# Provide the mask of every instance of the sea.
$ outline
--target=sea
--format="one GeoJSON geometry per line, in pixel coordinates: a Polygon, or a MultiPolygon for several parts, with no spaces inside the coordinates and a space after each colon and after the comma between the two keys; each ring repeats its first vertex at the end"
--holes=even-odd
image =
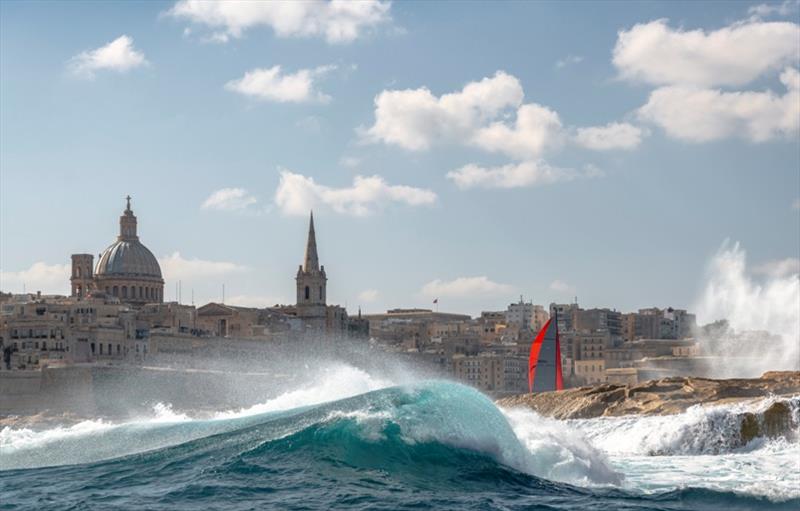
{"type": "MultiPolygon", "coordinates": [[[[176,410],[170,403],[158,403],[144,416],[122,421],[95,419],[45,428],[8,426],[0,431],[0,510],[283,510],[354,509],[394,510],[429,509],[478,510],[800,510],[800,442],[796,434],[788,438],[755,440],[744,446],[739,445],[737,413],[763,411],[772,400],[713,407],[696,406],[679,415],[653,417],[635,416],[562,421],[542,417],[529,410],[501,408],[479,391],[451,381],[433,380],[399,384],[381,375],[343,364],[327,369],[321,377],[247,408],[209,411],[176,410]]],[[[797,424],[800,397],[790,400],[797,424]]]]}

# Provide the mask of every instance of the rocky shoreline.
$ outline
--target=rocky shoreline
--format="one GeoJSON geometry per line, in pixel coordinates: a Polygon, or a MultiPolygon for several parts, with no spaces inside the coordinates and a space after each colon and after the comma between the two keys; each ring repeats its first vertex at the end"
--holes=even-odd
{"type": "Polygon", "coordinates": [[[633,385],[609,384],[533,394],[524,394],[498,399],[497,404],[504,407],[528,407],[543,415],[559,419],[592,418],[606,416],[641,415],[660,415],[680,413],[695,405],[710,405],[740,402],[773,396],[791,396],[800,395],[800,372],[767,372],[759,378],[747,379],[727,379],[719,380],[695,377],[672,377],[649,381],[633,385]]]}
{"type": "Polygon", "coordinates": [[[582,419],[631,415],[647,416],[676,414],[696,405],[709,406],[750,402],[770,398],[775,399],[766,409],[757,413],[746,411],[737,414],[742,445],[757,437],[771,437],[795,435],[798,427],[797,420],[792,411],[792,403],[800,394],[800,372],[767,372],[759,378],[747,379],[725,379],[721,380],[693,377],[672,377],[649,381],[634,385],[610,384],[534,394],[524,394],[498,399],[497,404],[504,407],[527,407],[542,415],[560,419],[582,419]]]}

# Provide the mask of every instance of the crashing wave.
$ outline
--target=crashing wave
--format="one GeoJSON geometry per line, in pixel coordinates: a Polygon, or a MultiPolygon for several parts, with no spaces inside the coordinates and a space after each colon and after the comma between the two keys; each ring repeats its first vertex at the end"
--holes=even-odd
{"type": "Polygon", "coordinates": [[[710,407],[695,405],[680,414],[657,416],[629,416],[568,421],[571,425],[583,432],[593,445],[610,454],[647,455],[698,455],[719,454],[758,447],[768,438],[785,437],[791,440],[797,438],[800,415],[800,396],[787,399],[774,397],[756,401],[710,407]]]}
{"type": "MultiPolygon", "coordinates": [[[[391,464],[395,456],[415,459],[426,449],[454,449],[486,456],[502,465],[524,473],[555,480],[594,484],[620,483],[621,478],[604,463],[602,455],[587,444],[572,450],[563,442],[554,448],[550,445],[556,438],[556,434],[528,432],[523,446],[505,416],[486,396],[471,388],[448,382],[429,382],[418,385],[386,388],[323,404],[309,404],[320,398],[309,389],[280,397],[247,410],[218,414],[209,418],[191,419],[162,405],[156,418],[116,425],[100,422],[82,423],[72,427],[38,432],[4,430],[0,444],[0,469],[23,468],[95,462],[182,444],[214,435],[225,442],[242,442],[268,445],[289,438],[296,449],[298,439],[333,438],[342,445],[363,445],[368,447],[377,463],[391,464]]],[[[361,385],[350,385],[349,391],[363,390],[361,385]]]]}

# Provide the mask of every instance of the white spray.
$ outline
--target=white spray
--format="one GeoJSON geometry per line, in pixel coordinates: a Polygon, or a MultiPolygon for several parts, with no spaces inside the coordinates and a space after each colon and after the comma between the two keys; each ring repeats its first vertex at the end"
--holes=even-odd
{"type": "Polygon", "coordinates": [[[714,335],[700,333],[699,339],[708,354],[723,357],[723,361],[711,365],[712,376],[723,377],[754,377],[770,370],[800,370],[800,274],[795,266],[782,263],[780,271],[767,272],[761,279],[747,268],[745,251],[737,243],[732,246],[726,241],[712,261],[705,290],[695,306],[700,324],[726,319],[730,328],[714,335]]]}

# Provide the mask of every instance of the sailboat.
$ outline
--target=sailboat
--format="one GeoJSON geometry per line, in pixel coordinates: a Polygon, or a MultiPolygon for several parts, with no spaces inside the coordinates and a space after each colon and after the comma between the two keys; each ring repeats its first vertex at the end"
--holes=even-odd
{"type": "Polygon", "coordinates": [[[528,365],[529,392],[543,392],[563,389],[563,377],[561,361],[561,353],[557,317],[555,313],[544,325],[536,337],[531,346],[528,365]]]}

